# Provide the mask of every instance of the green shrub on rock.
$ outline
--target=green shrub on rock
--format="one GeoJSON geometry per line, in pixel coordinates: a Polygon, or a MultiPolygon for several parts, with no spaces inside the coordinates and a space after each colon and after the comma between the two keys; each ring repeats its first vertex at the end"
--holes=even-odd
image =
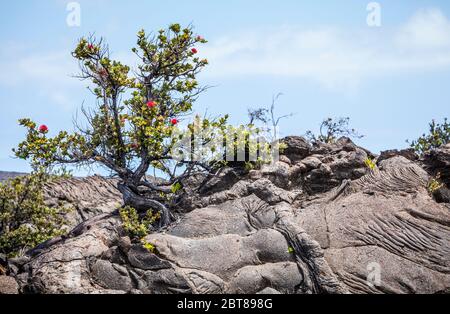
{"type": "Polygon", "coordinates": [[[450,124],[445,117],[443,124],[437,123],[434,119],[429,124],[429,134],[424,134],[416,140],[410,142],[410,146],[420,155],[422,155],[432,149],[437,148],[449,142],[450,142],[450,124]]]}
{"type": "Polygon", "coordinates": [[[323,120],[320,126],[320,133],[317,135],[310,131],[306,131],[306,136],[310,142],[315,143],[328,143],[326,144],[334,143],[339,137],[344,136],[361,139],[365,136],[360,134],[353,128],[349,127],[350,117],[342,117],[337,119],[327,118],[323,120]]]}
{"type": "Polygon", "coordinates": [[[125,232],[133,239],[140,239],[144,237],[148,234],[152,227],[155,222],[160,219],[160,214],[158,211],[155,215],[152,210],[148,210],[142,218],[135,209],[129,206],[125,206],[119,211],[122,222],[122,226],[125,232]]]}
{"type": "Polygon", "coordinates": [[[62,214],[66,212],[66,209],[57,207],[50,207],[45,204],[42,189],[44,184],[50,180],[48,175],[39,172],[24,176],[14,178],[0,184],[0,252],[9,256],[18,256],[23,254],[26,250],[30,249],[43,242],[54,237],[65,233],[64,226],[65,220],[62,214]]]}

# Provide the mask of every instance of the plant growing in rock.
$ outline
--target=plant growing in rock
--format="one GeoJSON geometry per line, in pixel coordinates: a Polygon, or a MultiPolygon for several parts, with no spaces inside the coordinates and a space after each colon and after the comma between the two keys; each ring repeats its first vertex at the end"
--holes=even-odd
{"type": "Polygon", "coordinates": [[[359,134],[354,128],[349,127],[350,118],[347,117],[337,119],[329,118],[322,121],[320,126],[320,130],[318,136],[311,131],[307,131],[306,136],[311,142],[316,143],[320,142],[323,143],[331,143],[335,142],[338,138],[342,136],[346,136],[354,138],[361,138],[365,136],[359,134]]]}
{"type": "Polygon", "coordinates": [[[268,139],[269,143],[257,143],[248,140],[245,144],[245,156],[254,156],[258,154],[264,156],[272,156],[268,158],[267,157],[247,158],[251,160],[244,163],[244,169],[249,170],[259,168],[264,163],[276,160],[276,154],[272,154],[275,152],[281,152],[287,147],[284,143],[279,141],[279,125],[282,120],[293,116],[295,113],[290,113],[285,115],[277,116],[275,111],[276,107],[276,103],[279,97],[283,95],[280,93],[272,97],[272,102],[269,108],[261,107],[254,109],[248,108],[248,115],[249,121],[246,129],[253,130],[253,134],[257,134],[262,138],[268,139]]]}
{"type": "Polygon", "coordinates": [[[450,124],[446,117],[443,123],[438,123],[433,119],[429,124],[429,129],[428,134],[424,134],[416,140],[414,140],[411,142],[407,141],[414,150],[420,155],[424,154],[435,148],[438,148],[446,143],[450,142],[450,124]]]}
{"type": "Polygon", "coordinates": [[[124,229],[132,239],[140,239],[146,236],[150,232],[153,225],[156,221],[160,219],[160,212],[154,214],[152,210],[148,210],[143,217],[140,217],[139,213],[133,208],[129,206],[125,206],[119,210],[120,217],[122,221],[122,226],[124,229]]]}
{"type": "Polygon", "coordinates": [[[427,188],[430,194],[433,194],[444,186],[444,185],[441,181],[441,175],[442,174],[438,173],[434,177],[430,179],[430,180],[428,183],[427,188]]]}
{"type": "Polygon", "coordinates": [[[368,168],[372,171],[374,171],[376,168],[376,164],[373,159],[372,159],[369,157],[367,157],[364,161],[365,164],[367,168],[368,168]]]}
{"type": "Polygon", "coordinates": [[[26,251],[47,240],[54,237],[65,233],[64,227],[65,221],[63,214],[68,210],[58,207],[48,207],[44,202],[42,191],[44,184],[50,180],[49,176],[42,172],[37,172],[30,175],[14,178],[0,184],[0,252],[12,256],[22,255],[26,251]]]}
{"type": "Polygon", "coordinates": [[[141,240],[141,243],[144,248],[148,251],[152,253],[158,253],[156,248],[155,245],[144,240],[141,240]]]}
{"type": "Polygon", "coordinates": [[[285,115],[277,116],[275,112],[277,99],[282,96],[282,93],[278,93],[278,94],[272,97],[272,102],[270,108],[266,108],[262,107],[255,109],[248,109],[249,125],[253,125],[257,123],[257,122],[262,123],[263,127],[261,129],[270,134],[272,141],[278,140],[279,135],[278,130],[281,120],[294,116],[294,113],[290,113],[285,115]]]}
{"type": "MultiPolygon", "coordinates": [[[[163,227],[171,221],[171,215],[166,205],[150,196],[156,193],[169,194],[182,188],[182,180],[198,172],[212,172],[216,166],[209,161],[175,158],[172,153],[182,136],[177,130],[177,125],[192,112],[193,103],[206,88],[200,86],[196,78],[198,74],[207,64],[207,60],[197,57],[200,45],[207,42],[203,37],[194,35],[192,27],[183,28],[178,24],[172,24],[167,29],[148,36],[143,29],[137,33],[137,46],[132,50],[139,60],[139,64],[134,74],[130,72],[130,67],[120,62],[111,59],[108,47],[102,40],[92,37],[80,39],[73,53],[73,57],[79,61],[81,72],[78,77],[91,82],[90,89],[96,97],[96,105],[89,110],[82,110],[86,118],[85,126],[76,125],[76,131],[72,133],[63,131],[52,137],[48,135],[51,129],[45,125],[39,126],[29,119],[21,119],[20,124],[27,128],[27,137],[15,151],[16,156],[30,160],[34,167],[54,168],[63,165],[76,165],[81,166],[94,164],[102,166],[120,178],[119,189],[122,193],[126,205],[144,213],[150,209],[160,213],[160,223],[163,227]],[[156,169],[168,178],[163,182],[155,183],[146,176],[150,169],[156,169]]],[[[223,128],[226,122],[226,116],[216,120],[202,119],[202,125],[210,129],[209,136],[212,137],[223,128]]]]}

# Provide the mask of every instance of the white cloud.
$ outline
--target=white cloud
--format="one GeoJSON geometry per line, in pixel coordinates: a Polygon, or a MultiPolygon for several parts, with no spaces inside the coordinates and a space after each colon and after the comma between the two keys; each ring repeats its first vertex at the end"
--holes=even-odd
{"type": "Polygon", "coordinates": [[[77,65],[70,56],[70,52],[66,51],[37,54],[29,54],[26,46],[10,43],[7,45],[3,45],[0,51],[0,69],[0,85],[4,86],[8,88],[20,87],[27,93],[35,93],[49,98],[51,102],[66,109],[70,109],[78,103],[71,103],[68,95],[70,91],[80,86],[77,80],[70,76],[77,72],[77,65]]]}
{"type": "MultiPolygon", "coordinates": [[[[308,29],[288,25],[276,28],[249,30],[235,34],[229,34],[213,40],[200,51],[200,55],[207,57],[210,62],[205,74],[214,78],[252,76],[276,76],[308,79],[318,82],[328,88],[343,90],[354,89],[361,82],[369,78],[423,71],[432,71],[450,67],[450,21],[439,9],[428,9],[419,11],[403,24],[395,28],[385,27],[378,28],[346,29],[335,27],[327,27],[308,29]]],[[[4,86],[37,87],[42,95],[48,96],[52,102],[70,109],[80,104],[72,104],[69,94],[73,94],[86,84],[69,76],[78,72],[76,63],[68,50],[38,54],[30,53],[30,46],[14,43],[3,43],[0,47],[0,85],[4,86]]],[[[129,62],[132,66],[137,63],[131,54],[120,53],[113,55],[125,62],[129,62]]]]}
{"type": "MultiPolygon", "coordinates": [[[[52,51],[44,53],[29,53],[33,49],[26,45],[11,42],[0,46],[0,86],[8,88],[19,88],[23,90],[27,93],[33,93],[49,100],[49,104],[57,106],[70,111],[79,106],[83,98],[90,93],[83,93],[83,88],[88,85],[88,81],[81,81],[73,76],[79,73],[78,63],[71,55],[70,50],[52,51]]],[[[132,66],[137,66],[136,58],[130,53],[120,52],[114,54],[114,58],[132,66]]]]}
{"type": "Polygon", "coordinates": [[[425,10],[421,10],[414,15],[399,31],[397,39],[399,44],[405,47],[413,48],[425,49],[448,48],[450,44],[450,22],[440,10],[436,9],[429,9],[425,10]]]}
{"type": "Polygon", "coordinates": [[[40,79],[44,82],[51,82],[64,80],[64,77],[68,76],[67,69],[71,68],[66,62],[64,53],[49,53],[51,54],[34,55],[30,56],[16,57],[12,60],[6,60],[2,66],[4,70],[0,75],[0,81],[6,85],[16,85],[31,80],[37,80],[38,84],[40,79]]]}
{"type": "Polygon", "coordinates": [[[450,22],[437,8],[419,11],[404,24],[396,28],[387,28],[342,29],[334,27],[315,29],[308,29],[292,26],[248,31],[214,40],[202,50],[202,54],[209,59],[211,65],[206,75],[217,77],[255,76],[264,75],[307,78],[316,81],[330,88],[353,88],[366,78],[398,74],[414,71],[428,71],[450,66],[450,22]]]}

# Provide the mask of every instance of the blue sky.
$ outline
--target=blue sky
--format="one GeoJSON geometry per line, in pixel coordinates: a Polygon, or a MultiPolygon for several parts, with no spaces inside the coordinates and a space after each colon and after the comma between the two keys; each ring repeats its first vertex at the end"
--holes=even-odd
{"type": "Polygon", "coordinates": [[[141,28],[151,31],[164,27],[173,22],[184,24],[193,23],[197,32],[210,41],[198,53],[209,59],[210,65],[200,76],[200,83],[215,86],[199,99],[194,110],[202,113],[207,109],[210,114],[230,113],[233,123],[245,122],[247,108],[270,104],[272,95],[282,91],[277,108],[279,114],[296,113],[294,117],[284,121],[280,128],[282,135],[301,135],[311,128],[315,132],[324,117],[350,116],[353,127],[366,136],[357,143],[377,153],[381,150],[407,147],[405,140],[416,138],[426,130],[428,121],[450,116],[450,2],[433,0],[402,0],[378,1],[381,7],[381,27],[369,27],[366,22],[368,1],[358,0],[287,1],[241,0],[214,1],[210,0],[173,1],[93,0],[78,1],[81,9],[81,27],[69,27],[66,22],[68,1],[57,0],[2,1],[0,16],[0,170],[28,171],[27,162],[12,158],[11,149],[24,137],[24,131],[16,125],[19,118],[30,117],[49,126],[51,135],[62,129],[71,130],[73,117],[82,103],[89,104],[93,100],[86,88],[86,82],[80,82],[69,76],[77,72],[77,65],[69,54],[79,38],[90,33],[105,37],[109,44],[114,57],[133,65],[135,61],[130,50],[135,43],[135,34],[141,28]]]}

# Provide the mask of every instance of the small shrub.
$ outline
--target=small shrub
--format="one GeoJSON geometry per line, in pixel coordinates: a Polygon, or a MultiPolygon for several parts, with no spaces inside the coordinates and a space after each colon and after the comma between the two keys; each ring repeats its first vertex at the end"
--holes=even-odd
{"type": "Polygon", "coordinates": [[[450,142],[450,125],[448,122],[447,117],[442,124],[438,123],[433,119],[429,124],[429,134],[424,134],[416,140],[411,142],[407,141],[414,150],[420,155],[424,154],[432,149],[437,148],[449,142],[450,142]]]}
{"type": "Polygon", "coordinates": [[[182,187],[181,183],[177,182],[171,186],[171,190],[172,194],[175,194],[182,189],[182,187]]]}
{"type": "Polygon", "coordinates": [[[223,134],[223,141],[224,149],[221,151],[223,162],[220,166],[224,165],[243,169],[247,171],[254,169],[258,169],[264,164],[268,164],[274,161],[274,159],[279,151],[282,143],[278,141],[271,142],[266,140],[269,140],[273,137],[263,129],[250,125],[244,126],[242,125],[237,127],[232,126],[228,126],[223,134]]]}
{"type": "Polygon", "coordinates": [[[27,176],[14,178],[0,184],[0,252],[11,257],[20,256],[26,251],[47,240],[65,233],[64,227],[65,221],[62,214],[68,210],[61,207],[49,207],[45,204],[42,192],[43,185],[51,179],[47,174],[41,173],[34,173],[27,176]]]}
{"type": "Polygon", "coordinates": [[[122,222],[122,226],[124,229],[132,239],[141,239],[147,235],[151,229],[152,225],[160,218],[160,212],[154,214],[152,210],[148,210],[142,218],[135,209],[129,206],[125,206],[119,211],[122,222]]]}
{"type": "Polygon", "coordinates": [[[282,93],[278,93],[278,94],[272,97],[272,102],[270,108],[266,108],[262,107],[254,109],[248,109],[249,125],[254,125],[259,122],[262,126],[261,130],[263,130],[267,133],[266,135],[270,136],[271,142],[278,140],[279,136],[278,130],[281,120],[294,116],[294,113],[290,113],[285,115],[278,116],[275,112],[276,107],[276,103],[279,97],[283,95],[282,93]]]}
{"type": "Polygon", "coordinates": [[[376,166],[376,163],[369,157],[367,157],[364,162],[365,162],[365,164],[371,171],[375,170],[376,166]]]}
{"type": "Polygon", "coordinates": [[[440,180],[440,173],[437,174],[437,175],[428,182],[428,186],[427,187],[430,194],[433,194],[444,186],[444,185],[440,180]]]}
{"type": "Polygon", "coordinates": [[[332,118],[328,118],[322,121],[320,128],[319,135],[315,135],[312,131],[307,131],[306,136],[311,142],[316,143],[320,142],[323,143],[333,143],[339,138],[337,137],[346,136],[354,138],[361,138],[365,136],[359,134],[354,128],[349,127],[350,117],[344,117],[336,120],[332,118]]]}
{"type": "Polygon", "coordinates": [[[156,254],[157,252],[156,247],[151,243],[144,240],[141,241],[141,242],[144,248],[150,252],[156,254]]]}

